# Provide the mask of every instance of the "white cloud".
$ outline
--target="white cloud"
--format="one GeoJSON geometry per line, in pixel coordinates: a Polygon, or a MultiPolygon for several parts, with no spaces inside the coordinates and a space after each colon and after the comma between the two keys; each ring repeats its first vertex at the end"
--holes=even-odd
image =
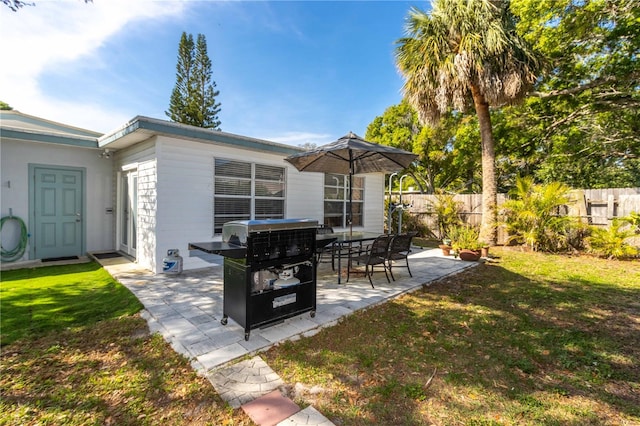
{"type": "MultiPolygon", "coordinates": [[[[2,41],[0,45],[0,55],[3,59],[3,64],[0,68],[0,100],[23,112],[94,130],[104,131],[111,130],[102,117],[110,116],[109,123],[114,121],[114,111],[105,111],[97,102],[89,105],[74,103],[65,104],[46,96],[39,84],[39,76],[46,70],[74,67],[75,62],[93,57],[97,60],[97,53],[102,44],[132,22],[138,20],[150,20],[174,17],[185,7],[183,2],[170,1],[97,0],[87,4],[82,1],[36,1],[36,5],[12,12],[3,4],[0,8],[0,33],[2,41]],[[77,121],[70,121],[70,117],[77,117],[77,121]]],[[[122,121],[131,118],[122,116],[122,121]]]]}

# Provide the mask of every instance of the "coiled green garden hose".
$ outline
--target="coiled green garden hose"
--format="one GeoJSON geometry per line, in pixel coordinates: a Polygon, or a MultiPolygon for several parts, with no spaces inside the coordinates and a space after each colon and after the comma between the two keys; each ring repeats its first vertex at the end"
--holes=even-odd
{"type": "Polygon", "coordinates": [[[14,249],[8,250],[0,245],[0,253],[2,261],[7,262],[12,262],[17,260],[21,258],[25,251],[27,245],[28,239],[28,231],[26,226],[23,220],[15,216],[4,216],[0,221],[0,233],[4,226],[5,222],[12,220],[17,220],[20,227],[20,238],[18,243],[14,249]]]}

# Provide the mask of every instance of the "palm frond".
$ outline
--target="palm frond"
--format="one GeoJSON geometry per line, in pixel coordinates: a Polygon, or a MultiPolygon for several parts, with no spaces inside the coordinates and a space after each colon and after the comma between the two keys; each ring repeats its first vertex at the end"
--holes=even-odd
{"type": "Polygon", "coordinates": [[[405,28],[406,36],[397,42],[396,63],[405,80],[403,88],[405,95],[424,121],[435,121],[450,108],[465,110],[470,106],[470,89],[473,84],[478,87],[490,105],[495,106],[519,100],[532,86],[541,63],[537,56],[526,43],[515,31],[515,19],[506,6],[507,2],[497,2],[489,0],[435,0],[431,12],[425,12],[417,8],[411,8],[405,28]]]}

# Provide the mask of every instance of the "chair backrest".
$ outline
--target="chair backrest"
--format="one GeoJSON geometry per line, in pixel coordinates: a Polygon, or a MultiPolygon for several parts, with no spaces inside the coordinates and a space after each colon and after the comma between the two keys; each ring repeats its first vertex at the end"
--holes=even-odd
{"type": "Polygon", "coordinates": [[[415,235],[415,233],[401,233],[403,234],[398,234],[394,236],[390,244],[389,251],[391,253],[396,253],[409,252],[411,244],[412,239],[415,235]]]}
{"type": "Polygon", "coordinates": [[[372,243],[370,251],[370,255],[373,256],[386,257],[392,237],[391,235],[384,234],[377,237],[372,243]]]}
{"type": "Polygon", "coordinates": [[[334,233],[334,231],[332,227],[325,226],[321,226],[317,228],[317,234],[330,234],[334,233]]]}

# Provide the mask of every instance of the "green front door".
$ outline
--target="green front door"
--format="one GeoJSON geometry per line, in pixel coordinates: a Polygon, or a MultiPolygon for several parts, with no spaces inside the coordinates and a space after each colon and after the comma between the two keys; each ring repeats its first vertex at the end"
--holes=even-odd
{"type": "Polygon", "coordinates": [[[33,213],[34,225],[31,229],[33,248],[33,258],[41,259],[76,256],[83,255],[84,232],[83,219],[83,192],[84,170],[77,168],[68,168],[41,166],[32,166],[33,186],[33,213]]]}

